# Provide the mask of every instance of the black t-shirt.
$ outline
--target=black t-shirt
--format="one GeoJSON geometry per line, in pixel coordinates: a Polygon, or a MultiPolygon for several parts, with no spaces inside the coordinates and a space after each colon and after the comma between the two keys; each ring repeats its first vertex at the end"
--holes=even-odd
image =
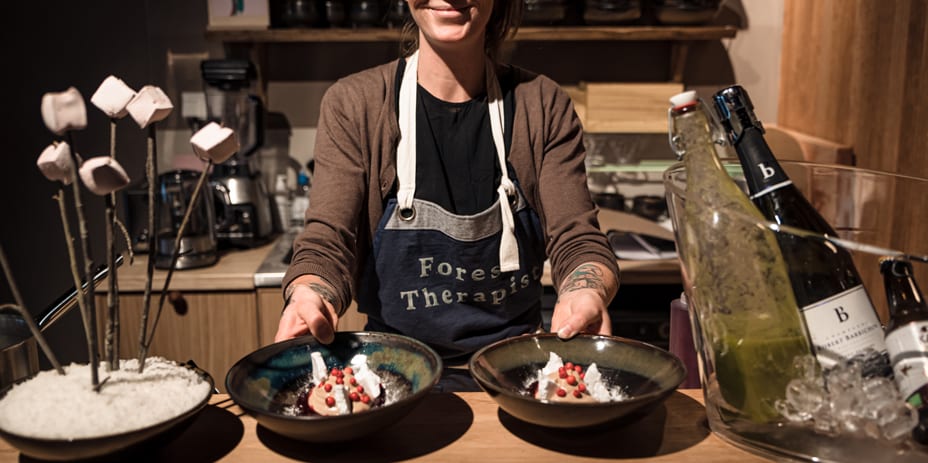
{"type": "MultiPolygon", "coordinates": [[[[500,180],[501,174],[491,130],[486,93],[466,102],[454,103],[442,101],[418,85],[416,125],[417,129],[416,188],[415,197],[435,203],[452,213],[465,215],[478,213],[490,207],[496,199],[496,190],[500,180]]],[[[514,111],[511,79],[507,78],[510,73],[498,76],[504,100],[504,142],[506,154],[511,144],[511,130],[514,111]]],[[[398,101],[399,89],[405,69],[405,62],[400,59],[397,72],[395,92],[398,101]]]]}

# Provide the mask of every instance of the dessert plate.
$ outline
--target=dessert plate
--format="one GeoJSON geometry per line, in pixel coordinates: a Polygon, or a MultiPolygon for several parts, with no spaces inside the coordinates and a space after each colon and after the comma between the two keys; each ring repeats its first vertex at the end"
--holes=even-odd
{"type": "Polygon", "coordinates": [[[326,345],[311,336],[305,336],[265,346],[241,359],[231,368],[226,378],[226,387],[230,397],[264,427],[289,438],[311,442],[340,442],[358,438],[386,427],[402,418],[426,397],[440,378],[443,364],[437,353],[425,344],[411,338],[395,334],[368,332],[337,332],[333,342],[326,345]],[[382,378],[386,400],[384,404],[362,412],[338,416],[296,415],[293,410],[311,378],[313,369],[311,356],[312,352],[320,352],[328,368],[349,366],[357,355],[367,356],[367,367],[382,378]]]}
{"type": "Polygon", "coordinates": [[[493,398],[505,412],[525,422],[552,428],[583,428],[604,425],[617,425],[640,418],[654,409],[682,383],[686,372],[681,360],[668,352],[648,344],[619,337],[595,335],[579,335],[567,341],[561,340],[553,333],[538,333],[505,339],[485,347],[474,354],[469,361],[470,373],[485,392],[493,398]],[[534,398],[530,385],[547,362],[552,351],[564,360],[586,367],[595,362],[607,387],[621,390],[627,398],[617,401],[584,403],[545,402],[534,398]]]}

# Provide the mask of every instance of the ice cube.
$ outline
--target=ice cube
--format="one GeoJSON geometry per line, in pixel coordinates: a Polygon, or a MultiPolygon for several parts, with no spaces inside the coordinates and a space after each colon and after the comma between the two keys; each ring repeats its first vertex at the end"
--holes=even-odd
{"type": "Polygon", "coordinates": [[[802,410],[799,410],[788,401],[784,399],[778,399],[774,404],[774,408],[785,418],[790,421],[800,423],[812,419],[812,414],[802,410]]]}
{"type": "Polygon", "coordinates": [[[897,402],[897,406],[895,410],[891,411],[886,410],[886,414],[881,416],[880,425],[880,430],[884,438],[894,440],[903,438],[910,434],[915,427],[918,426],[918,413],[909,405],[904,402],[897,402]]]}
{"type": "Polygon", "coordinates": [[[786,393],[786,399],[796,409],[808,414],[813,414],[821,408],[826,402],[826,398],[827,394],[823,387],[811,381],[804,379],[793,379],[788,383],[786,393]]]}

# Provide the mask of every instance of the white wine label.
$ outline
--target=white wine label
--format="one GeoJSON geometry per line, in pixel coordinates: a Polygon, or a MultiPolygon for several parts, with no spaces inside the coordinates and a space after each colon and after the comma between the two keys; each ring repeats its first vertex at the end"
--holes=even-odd
{"type": "Polygon", "coordinates": [[[886,346],[892,362],[896,382],[904,398],[908,398],[921,387],[928,383],[928,321],[911,322],[894,330],[886,337],[886,346]]]}
{"type": "Polygon", "coordinates": [[[885,352],[884,336],[881,324],[864,287],[860,285],[831,297],[806,306],[802,310],[819,363],[825,368],[830,368],[839,362],[861,353],[868,347],[878,352],[885,352]]]}

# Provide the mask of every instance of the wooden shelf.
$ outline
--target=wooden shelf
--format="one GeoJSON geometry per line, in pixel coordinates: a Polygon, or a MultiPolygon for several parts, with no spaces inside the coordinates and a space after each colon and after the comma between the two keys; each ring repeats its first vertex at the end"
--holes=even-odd
{"type": "MultiPolygon", "coordinates": [[[[567,26],[563,27],[521,27],[513,40],[520,41],[676,41],[715,40],[735,37],[737,29],[731,26],[631,26],[617,27],[595,26],[567,26]]],[[[314,42],[374,42],[399,40],[402,32],[398,29],[374,28],[328,28],[329,29],[274,29],[252,30],[230,29],[208,29],[206,35],[208,39],[221,41],[227,43],[283,43],[314,42]]]]}

